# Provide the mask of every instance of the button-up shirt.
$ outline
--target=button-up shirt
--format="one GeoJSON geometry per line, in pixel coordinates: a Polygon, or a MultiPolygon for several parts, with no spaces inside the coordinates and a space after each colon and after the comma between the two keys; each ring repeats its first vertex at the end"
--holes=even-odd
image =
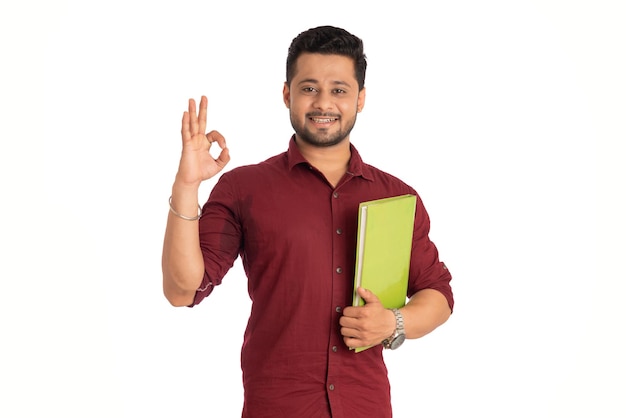
{"type": "MultiPolygon", "coordinates": [[[[239,167],[223,174],[211,192],[199,224],[200,242],[205,264],[205,276],[193,304],[201,302],[221,281],[239,256],[248,279],[248,291],[252,304],[241,353],[244,390],[243,417],[299,418],[328,417],[340,418],[391,417],[390,390],[381,344],[359,353],[348,349],[341,336],[339,322],[344,307],[351,305],[353,292],[358,205],[363,201],[405,194],[417,194],[414,189],[398,179],[362,161],[353,145],[347,173],[335,187],[301,155],[292,136],[288,150],[259,164],[239,167]]],[[[428,238],[429,218],[418,195],[409,283],[407,297],[425,288],[436,289],[445,295],[452,309],[453,303],[449,271],[439,259],[436,247],[428,238]]]]}

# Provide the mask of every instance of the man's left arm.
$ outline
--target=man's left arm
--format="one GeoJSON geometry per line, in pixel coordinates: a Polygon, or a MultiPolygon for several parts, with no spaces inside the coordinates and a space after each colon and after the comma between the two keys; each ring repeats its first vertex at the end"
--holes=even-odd
{"type": "MultiPolygon", "coordinates": [[[[415,339],[426,335],[447,321],[451,314],[451,309],[445,296],[439,291],[432,289],[423,289],[412,296],[409,301],[400,311],[404,319],[404,326],[407,339],[415,339]]],[[[392,313],[391,318],[391,332],[395,331],[395,317],[392,313]]]]}

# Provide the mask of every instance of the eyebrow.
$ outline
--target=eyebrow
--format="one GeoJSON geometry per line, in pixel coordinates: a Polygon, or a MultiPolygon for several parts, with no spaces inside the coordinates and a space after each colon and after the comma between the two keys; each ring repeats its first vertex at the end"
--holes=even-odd
{"type": "MultiPolygon", "coordinates": [[[[305,79],[300,81],[298,84],[299,85],[307,83],[311,83],[316,84],[320,82],[316,79],[308,78],[310,79],[305,79]]],[[[352,86],[348,83],[344,81],[338,80],[334,81],[333,80],[332,84],[342,86],[350,87],[352,86]]]]}

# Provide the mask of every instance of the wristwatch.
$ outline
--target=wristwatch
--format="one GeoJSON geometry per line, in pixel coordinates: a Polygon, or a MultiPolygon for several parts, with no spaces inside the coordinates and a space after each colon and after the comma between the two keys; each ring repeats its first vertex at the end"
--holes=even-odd
{"type": "Polygon", "coordinates": [[[404,326],[404,322],[403,317],[399,309],[392,309],[393,314],[394,313],[396,321],[396,328],[391,336],[385,339],[382,343],[384,348],[394,350],[402,345],[406,338],[404,326]]]}

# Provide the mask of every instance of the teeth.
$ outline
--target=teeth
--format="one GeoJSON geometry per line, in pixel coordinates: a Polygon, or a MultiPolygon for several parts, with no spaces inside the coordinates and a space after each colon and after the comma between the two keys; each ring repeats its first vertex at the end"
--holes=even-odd
{"type": "Polygon", "coordinates": [[[328,123],[334,120],[335,119],[327,118],[328,119],[313,118],[313,120],[317,123],[328,123]]]}

